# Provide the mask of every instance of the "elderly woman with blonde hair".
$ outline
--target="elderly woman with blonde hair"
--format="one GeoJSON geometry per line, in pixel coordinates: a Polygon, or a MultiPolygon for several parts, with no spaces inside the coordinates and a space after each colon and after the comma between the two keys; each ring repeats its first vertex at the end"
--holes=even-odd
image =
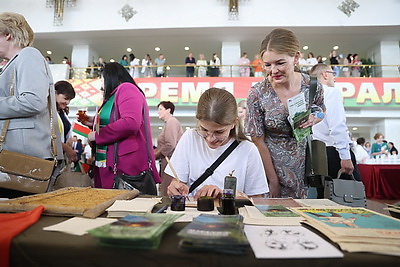
{"type": "MultiPolygon", "coordinates": [[[[34,34],[31,28],[23,16],[19,14],[10,12],[0,13],[0,58],[8,60],[0,73],[0,129],[2,129],[6,120],[10,120],[9,129],[6,140],[2,147],[4,149],[44,159],[52,159],[54,156],[52,152],[51,142],[52,138],[51,127],[49,122],[53,121],[53,128],[57,136],[57,147],[59,159],[62,159],[62,150],[57,121],[57,116],[55,96],[53,80],[48,65],[40,52],[35,48],[31,47],[34,39],[34,34]],[[53,116],[51,121],[48,103],[48,97],[51,97],[51,110],[53,116]],[[9,88],[13,88],[12,93],[9,88]]],[[[26,193],[9,189],[0,188],[0,197],[16,197],[26,194],[26,193]]]]}

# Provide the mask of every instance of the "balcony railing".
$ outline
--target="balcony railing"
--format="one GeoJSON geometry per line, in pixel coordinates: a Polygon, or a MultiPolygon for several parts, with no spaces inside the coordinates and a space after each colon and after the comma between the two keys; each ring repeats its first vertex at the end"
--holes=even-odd
{"type": "MultiPolygon", "coordinates": [[[[332,65],[333,68],[337,68],[338,73],[337,77],[400,77],[400,65],[356,65],[358,66],[350,65],[332,65]]],[[[77,79],[85,79],[100,78],[100,67],[73,68],[73,66],[70,70],[70,78],[77,79]]],[[[164,68],[164,77],[186,77],[186,65],[166,65],[164,68]]],[[[219,65],[220,72],[219,77],[240,77],[239,68],[244,66],[242,65],[219,65]]],[[[152,73],[151,77],[156,77],[157,66],[150,66],[152,73]]],[[[306,73],[312,66],[304,65],[300,67],[301,71],[306,73]]],[[[138,66],[140,78],[146,77],[141,72],[143,66],[138,66]]],[[[199,67],[195,67],[194,77],[198,77],[199,67]]],[[[207,77],[209,76],[210,66],[207,66],[207,77]]],[[[251,72],[250,76],[253,76],[253,70],[250,66],[251,72]]],[[[128,72],[132,67],[126,67],[128,72]]]]}

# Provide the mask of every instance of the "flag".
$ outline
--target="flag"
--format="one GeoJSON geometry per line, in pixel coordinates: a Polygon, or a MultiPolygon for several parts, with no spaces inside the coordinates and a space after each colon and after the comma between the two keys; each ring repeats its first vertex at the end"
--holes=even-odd
{"type": "Polygon", "coordinates": [[[87,138],[89,133],[91,132],[90,128],[87,127],[77,123],[74,123],[72,131],[87,138]]]}

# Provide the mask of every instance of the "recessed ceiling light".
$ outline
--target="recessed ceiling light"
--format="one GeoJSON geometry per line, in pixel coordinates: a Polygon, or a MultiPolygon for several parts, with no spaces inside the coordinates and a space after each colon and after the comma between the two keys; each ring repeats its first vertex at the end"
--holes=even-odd
{"type": "Polygon", "coordinates": [[[339,46],[335,45],[334,47],[333,45],[333,50],[338,50],[339,48],[339,46]]]}
{"type": "Polygon", "coordinates": [[[155,47],[154,50],[157,51],[157,52],[161,50],[160,47],[155,47]]]}
{"type": "Polygon", "coordinates": [[[114,59],[110,59],[110,62],[115,62],[115,60],[114,59]]]}
{"type": "Polygon", "coordinates": [[[183,50],[189,51],[190,49],[191,48],[187,46],[183,48],[185,49],[183,50]]]}
{"type": "Polygon", "coordinates": [[[48,54],[49,55],[53,54],[52,53],[52,51],[49,50],[45,52],[48,54]]]}
{"type": "Polygon", "coordinates": [[[191,128],[187,126],[188,127],[185,127],[186,130],[190,130],[191,128]]]}
{"type": "Polygon", "coordinates": [[[158,128],[159,130],[163,130],[161,129],[164,127],[160,126],[158,128]]]}
{"type": "Polygon", "coordinates": [[[126,51],[130,53],[131,51],[132,53],[132,48],[127,48],[126,51]]]}
{"type": "Polygon", "coordinates": [[[307,46],[303,46],[303,50],[308,50],[309,47],[307,46]]]}
{"type": "Polygon", "coordinates": [[[352,130],[355,131],[359,129],[357,127],[353,127],[352,130]]]}

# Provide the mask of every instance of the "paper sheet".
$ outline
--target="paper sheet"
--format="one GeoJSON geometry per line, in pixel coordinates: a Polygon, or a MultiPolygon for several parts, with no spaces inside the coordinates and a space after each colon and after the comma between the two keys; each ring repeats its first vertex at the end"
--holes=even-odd
{"type": "Polygon", "coordinates": [[[245,233],[256,257],[268,259],[277,258],[339,258],[343,257],[343,253],[335,247],[316,234],[301,226],[263,226],[245,225],[245,233]]]}
{"type": "Polygon", "coordinates": [[[69,234],[76,235],[80,236],[86,234],[89,230],[117,221],[117,219],[103,218],[99,218],[93,219],[78,217],[74,217],[72,218],[57,224],[43,228],[43,230],[48,231],[56,231],[63,232],[69,234]]]}

